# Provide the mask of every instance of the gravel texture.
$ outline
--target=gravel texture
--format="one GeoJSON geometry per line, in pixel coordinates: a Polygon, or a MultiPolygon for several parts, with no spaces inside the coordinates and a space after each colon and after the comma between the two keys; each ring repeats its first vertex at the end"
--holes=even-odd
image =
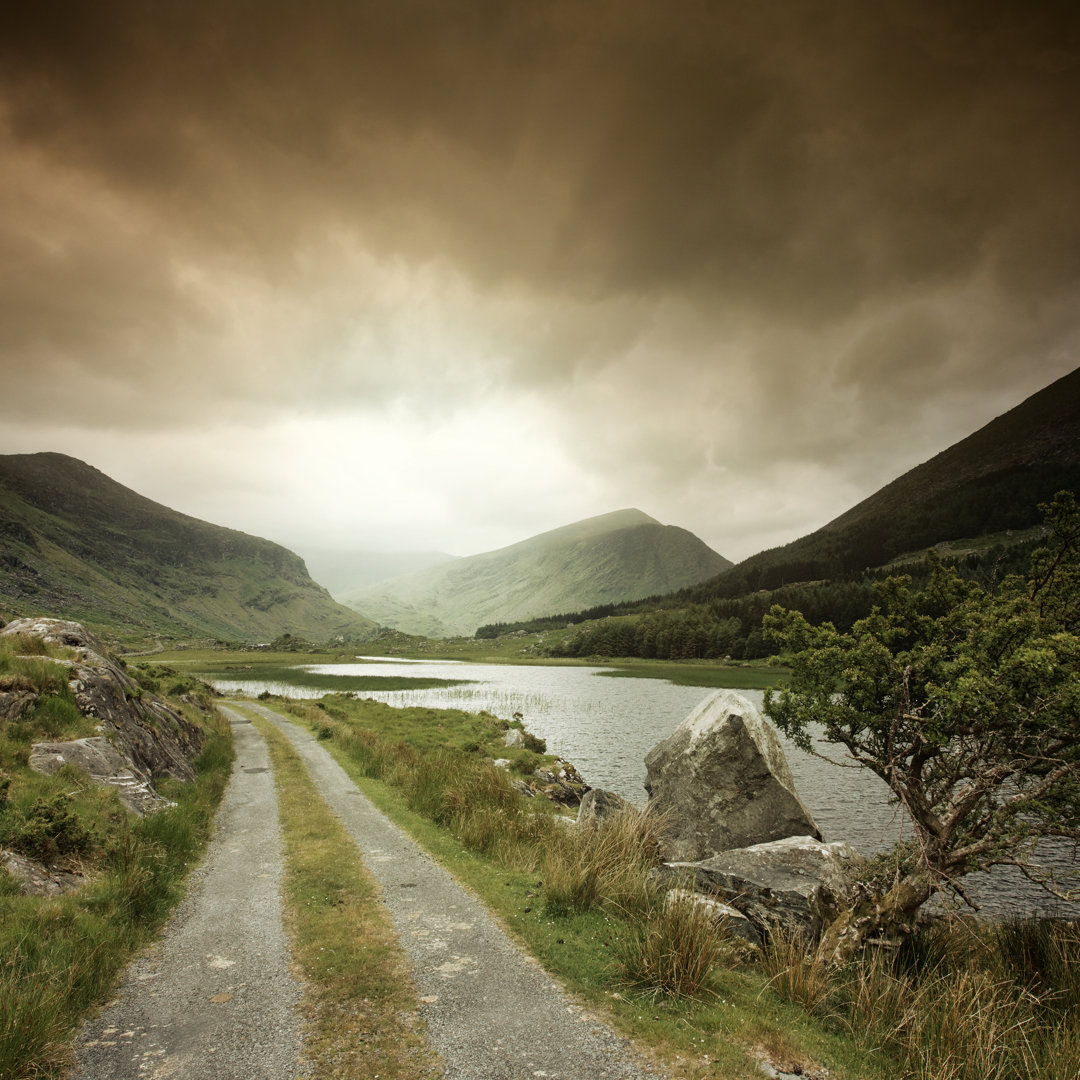
{"type": "Polygon", "coordinates": [[[383,889],[384,897],[409,958],[432,1044],[442,1057],[450,1080],[509,1080],[543,1078],[554,1080],[658,1080],[661,1075],[634,1052],[630,1044],[583,1010],[534,961],[526,957],[477,900],[372,805],[313,736],[267,709],[256,707],[289,737],[330,806],[336,811],[383,889]]]}
{"type": "Polygon", "coordinates": [[[237,762],[217,816],[215,834],[204,862],[191,876],[188,895],[167,927],[164,938],[133,965],[116,999],[85,1029],[75,1048],[77,1061],[69,1080],[152,1080],[173,1077],[189,1080],[272,1080],[300,1076],[299,987],[289,973],[287,944],[283,929],[280,887],[282,860],[276,796],[266,743],[247,719],[225,709],[233,725],[237,762]]]}

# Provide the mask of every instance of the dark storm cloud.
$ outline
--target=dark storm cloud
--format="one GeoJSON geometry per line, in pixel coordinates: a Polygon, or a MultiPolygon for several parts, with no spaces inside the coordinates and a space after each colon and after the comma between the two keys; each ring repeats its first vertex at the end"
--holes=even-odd
{"type": "Polygon", "coordinates": [[[1076,17],[1074,5],[813,2],[750,4],[393,3],[285,5],[235,1],[212,5],[119,3],[27,6],[4,36],[3,70],[9,121],[18,144],[97,171],[121,194],[152,201],[164,224],[198,231],[207,247],[277,257],[315,229],[339,225],[387,248],[421,256],[448,252],[473,275],[555,290],[700,289],[719,302],[767,305],[798,318],[826,318],[885,287],[964,276],[986,259],[1012,290],[1053,288],[1078,272],[1075,226],[1078,164],[1076,17]]]}

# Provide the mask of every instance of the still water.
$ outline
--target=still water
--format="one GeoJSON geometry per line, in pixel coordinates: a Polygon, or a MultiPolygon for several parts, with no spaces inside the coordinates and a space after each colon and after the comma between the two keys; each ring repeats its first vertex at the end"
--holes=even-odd
{"type": "MultiPolygon", "coordinates": [[[[489,665],[431,661],[382,661],[310,666],[312,672],[352,675],[470,679],[466,684],[430,689],[360,692],[362,696],[394,705],[486,711],[507,719],[521,712],[527,729],[546,741],[548,750],[572,762],[590,786],[612,790],[639,805],[644,804],[645,754],[672,731],[702,699],[716,692],[707,688],[677,686],[662,680],[605,677],[603,667],[489,665]]],[[[865,770],[842,766],[841,749],[821,746],[839,765],[801,751],[781,736],[799,795],[816,820],[826,841],[845,840],[867,854],[891,847],[900,838],[911,838],[883,782],[865,770]]],[[[1047,896],[1016,875],[997,872],[976,882],[979,898],[989,913],[1048,907],[1047,896]]],[[[296,697],[320,697],[323,691],[265,682],[214,679],[219,690],[256,695],[264,691],[296,697]]],[[[763,692],[740,689],[739,693],[760,708],[763,692]]]]}

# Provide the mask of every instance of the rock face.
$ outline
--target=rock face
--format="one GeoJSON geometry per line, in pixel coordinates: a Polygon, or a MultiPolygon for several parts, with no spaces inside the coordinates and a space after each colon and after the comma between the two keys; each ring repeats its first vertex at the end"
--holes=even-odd
{"type": "Polygon", "coordinates": [[[49,661],[68,669],[68,684],[82,714],[97,718],[101,738],[41,744],[34,748],[40,770],[52,773],[67,759],[99,780],[118,784],[127,804],[142,813],[161,798],[152,793],[151,779],[168,776],[189,783],[195,776],[191,761],[202,748],[202,733],[181,714],[137,686],[92,634],[78,623],[46,618],[14,620],[0,630],[0,635],[29,634],[75,650],[76,658],[49,661]],[[144,794],[138,792],[143,784],[149,789],[144,794]]]}
{"type": "Polygon", "coordinates": [[[749,701],[732,691],[719,691],[701,703],[668,738],[657,744],[646,757],[647,777],[645,783],[650,807],[668,815],[671,823],[665,838],[664,857],[671,862],[697,862],[717,853],[792,836],[810,836],[820,840],[820,830],[795,791],[793,780],[777,734],[749,701]]]}
{"type": "Polygon", "coordinates": [[[862,858],[852,846],[841,842],[825,844],[809,836],[797,836],[722,853],[704,861],[667,864],[666,870],[678,880],[692,883],[696,890],[719,897],[743,913],[763,937],[777,931],[816,934],[837,916],[851,897],[852,874],[862,858]]]}
{"type": "Polygon", "coordinates": [[[692,890],[682,889],[670,889],[665,896],[665,905],[677,903],[689,903],[704,911],[717,922],[723,921],[732,935],[753,944],[760,944],[760,934],[747,917],[735,907],[716,898],[692,890]]]}
{"type": "Polygon", "coordinates": [[[66,764],[85,772],[94,783],[118,787],[121,799],[128,808],[141,816],[152,811],[172,804],[156,792],[149,774],[133,765],[131,761],[120,753],[106,737],[94,737],[65,741],[36,743],[32,748],[29,760],[30,768],[50,776],[66,764]]]}

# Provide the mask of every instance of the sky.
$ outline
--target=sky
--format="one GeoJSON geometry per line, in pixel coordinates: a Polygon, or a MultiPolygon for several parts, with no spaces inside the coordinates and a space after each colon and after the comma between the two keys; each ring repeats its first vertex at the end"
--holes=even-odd
{"type": "Polygon", "coordinates": [[[0,41],[0,453],[63,451],[175,510],[305,549],[436,550],[467,556],[577,520],[629,506],[690,530],[735,561],[809,532],[1080,364],[1080,4],[962,0],[361,0],[39,3],[7,15],[0,41]]]}

